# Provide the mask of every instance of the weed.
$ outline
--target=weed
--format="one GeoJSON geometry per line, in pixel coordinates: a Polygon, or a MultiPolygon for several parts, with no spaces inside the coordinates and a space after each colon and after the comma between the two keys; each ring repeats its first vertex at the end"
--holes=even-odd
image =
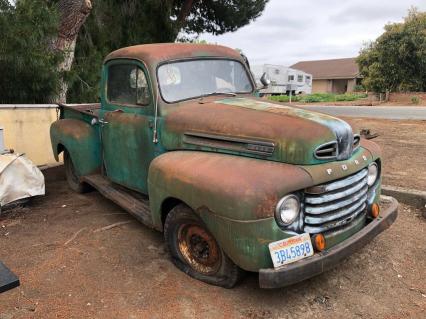
{"type": "Polygon", "coordinates": [[[418,96],[412,96],[411,99],[411,103],[415,105],[419,104],[420,102],[420,100],[418,96]]]}

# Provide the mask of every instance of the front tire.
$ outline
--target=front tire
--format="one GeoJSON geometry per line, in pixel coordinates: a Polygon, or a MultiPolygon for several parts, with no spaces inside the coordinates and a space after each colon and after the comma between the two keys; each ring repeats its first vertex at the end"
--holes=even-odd
{"type": "Polygon", "coordinates": [[[167,216],[164,227],[164,236],[170,252],[173,263],[181,270],[192,277],[210,284],[220,286],[226,288],[232,288],[237,284],[242,275],[242,270],[230,260],[230,258],[225,254],[212,235],[198,216],[194,213],[192,209],[182,203],[173,208],[167,216]]]}
{"type": "Polygon", "coordinates": [[[75,168],[69,153],[66,149],[64,152],[64,165],[66,178],[69,186],[72,190],[78,193],[85,193],[91,190],[90,186],[88,184],[81,182],[78,176],[75,171],[75,168]]]}

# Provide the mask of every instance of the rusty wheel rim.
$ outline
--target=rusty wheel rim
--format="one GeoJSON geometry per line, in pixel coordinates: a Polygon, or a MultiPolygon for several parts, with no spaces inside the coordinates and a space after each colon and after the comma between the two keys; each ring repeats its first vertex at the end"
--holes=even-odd
{"type": "Polygon", "coordinates": [[[219,253],[219,248],[216,241],[210,233],[198,225],[192,224],[184,224],[179,227],[178,234],[178,246],[182,255],[188,264],[195,270],[200,273],[208,275],[217,272],[221,263],[221,256],[219,253]]]}

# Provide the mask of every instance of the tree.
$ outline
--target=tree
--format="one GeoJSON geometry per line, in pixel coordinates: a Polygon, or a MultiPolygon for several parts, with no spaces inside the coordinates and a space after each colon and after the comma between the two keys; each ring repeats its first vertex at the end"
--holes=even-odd
{"type": "Polygon", "coordinates": [[[98,101],[100,72],[103,59],[109,52],[118,48],[137,44],[161,42],[174,42],[179,34],[190,35],[197,35],[203,32],[218,34],[233,31],[249,23],[261,14],[268,0],[129,0],[125,1],[117,0],[95,0],[93,4],[93,8],[86,22],[82,27],[78,37],[75,53],[75,61],[72,67],[70,87],[68,99],[73,102],[89,102],[98,101]]]}
{"type": "MultiPolygon", "coordinates": [[[[57,9],[59,13],[59,23],[57,36],[53,38],[52,45],[52,51],[62,53],[64,58],[58,67],[58,72],[64,75],[71,70],[71,67],[74,60],[74,55],[76,42],[79,31],[89,14],[92,8],[92,4],[90,0],[59,0],[57,3],[57,9]]],[[[68,88],[68,84],[65,78],[62,76],[60,83],[60,89],[55,99],[58,102],[66,102],[66,95],[68,88]]]]}
{"type": "Polygon", "coordinates": [[[416,8],[411,8],[403,23],[396,23],[385,25],[385,32],[375,41],[366,45],[361,51],[357,61],[360,69],[360,73],[363,78],[363,85],[368,89],[375,92],[396,91],[426,91],[426,12],[419,12],[416,8]]]}
{"type": "Polygon", "coordinates": [[[64,60],[61,52],[54,52],[50,49],[51,39],[57,35],[59,18],[56,9],[42,0],[20,0],[13,5],[7,0],[0,0],[0,72],[1,76],[0,83],[0,103],[47,103],[51,97],[57,95],[60,89],[60,83],[61,75],[58,71],[59,64],[64,60]]]}
{"type": "Polygon", "coordinates": [[[175,29],[177,32],[182,31],[188,33],[194,33],[198,34],[204,32],[212,33],[216,35],[228,32],[232,32],[256,19],[263,11],[268,0],[176,0],[174,4],[172,12],[176,18],[175,29]]]}

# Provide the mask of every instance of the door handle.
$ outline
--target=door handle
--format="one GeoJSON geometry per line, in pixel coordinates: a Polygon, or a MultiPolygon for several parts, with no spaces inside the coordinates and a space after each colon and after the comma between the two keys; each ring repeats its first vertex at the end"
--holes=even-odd
{"type": "Polygon", "coordinates": [[[97,118],[93,118],[91,121],[91,125],[95,125],[99,124],[103,126],[104,125],[110,123],[106,121],[105,121],[102,119],[97,118]]]}

